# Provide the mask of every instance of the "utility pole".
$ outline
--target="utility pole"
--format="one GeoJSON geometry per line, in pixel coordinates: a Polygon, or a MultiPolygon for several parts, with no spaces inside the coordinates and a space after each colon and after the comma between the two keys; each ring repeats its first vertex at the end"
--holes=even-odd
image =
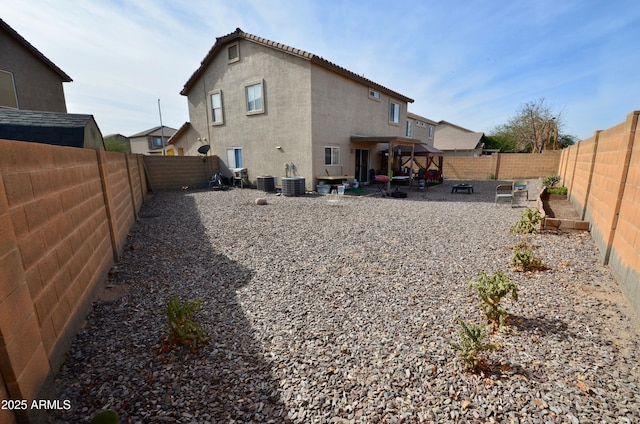
{"type": "Polygon", "coordinates": [[[160,103],[160,99],[158,99],[158,106],[160,122],[161,138],[162,147],[163,151],[163,156],[166,156],[166,147],[163,132],[163,128],[161,110],[160,103]]]}

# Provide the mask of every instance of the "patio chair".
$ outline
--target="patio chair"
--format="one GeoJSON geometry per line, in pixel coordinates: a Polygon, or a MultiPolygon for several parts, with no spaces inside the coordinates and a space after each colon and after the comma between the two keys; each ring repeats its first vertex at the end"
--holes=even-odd
{"type": "Polygon", "coordinates": [[[385,195],[388,182],[391,181],[389,177],[385,175],[377,175],[373,178],[376,183],[376,191],[374,195],[379,195],[377,194],[385,195]]]}
{"type": "Polygon", "coordinates": [[[526,199],[529,200],[528,197],[528,188],[527,181],[525,180],[515,180],[513,184],[514,190],[514,196],[518,194],[526,194],[526,199]]]}
{"type": "Polygon", "coordinates": [[[499,199],[509,199],[512,206],[513,205],[514,195],[514,187],[513,183],[511,184],[499,184],[496,188],[495,204],[497,204],[499,199]]]}

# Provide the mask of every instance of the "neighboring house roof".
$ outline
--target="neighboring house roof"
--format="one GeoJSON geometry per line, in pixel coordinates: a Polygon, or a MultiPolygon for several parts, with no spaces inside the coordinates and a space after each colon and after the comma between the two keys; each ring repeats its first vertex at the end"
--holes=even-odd
{"type": "Polygon", "coordinates": [[[440,150],[472,150],[482,148],[484,133],[480,132],[468,132],[446,133],[440,133],[436,132],[434,139],[434,146],[440,150]]]}
{"type": "Polygon", "coordinates": [[[224,36],[216,38],[216,42],[202,61],[200,67],[196,70],[185,84],[183,90],[179,93],[186,96],[214,58],[221,51],[225,45],[238,39],[242,39],[259,44],[269,48],[275,49],[306,60],[362,84],[378,90],[398,99],[412,104],[414,100],[359,75],[311,53],[244,32],[239,27],[234,32],[224,36]]]}
{"type": "Polygon", "coordinates": [[[452,127],[462,131],[471,133],[473,131],[460,126],[449,122],[444,120],[442,120],[437,123],[439,125],[440,125],[452,127]]]}
{"type": "Polygon", "coordinates": [[[159,136],[169,137],[173,136],[177,131],[176,129],[166,126],[162,126],[162,132],[160,125],[147,130],[137,133],[128,137],[131,139],[132,138],[148,137],[151,136],[156,136],[161,137],[159,136]]]}
{"type": "Polygon", "coordinates": [[[28,50],[30,51],[39,59],[52,69],[55,73],[59,74],[63,82],[72,82],[72,79],[68,75],[52,62],[18,33],[0,18],[0,29],[3,29],[17,40],[21,44],[28,50]]]}
{"type": "Polygon", "coordinates": [[[174,144],[175,141],[179,140],[179,139],[191,126],[189,122],[185,122],[169,139],[167,142],[169,144],[174,144]]]}
{"type": "MultiPolygon", "coordinates": [[[[80,147],[101,147],[87,145],[85,129],[89,124],[99,130],[92,115],[59,113],[55,112],[33,111],[0,108],[0,139],[34,142],[63,146],[80,147]]],[[[102,141],[101,134],[98,140],[102,141]]]]}
{"type": "Polygon", "coordinates": [[[439,124],[435,121],[425,117],[415,114],[416,113],[407,112],[407,118],[415,120],[419,120],[431,125],[436,126],[439,124]]]}

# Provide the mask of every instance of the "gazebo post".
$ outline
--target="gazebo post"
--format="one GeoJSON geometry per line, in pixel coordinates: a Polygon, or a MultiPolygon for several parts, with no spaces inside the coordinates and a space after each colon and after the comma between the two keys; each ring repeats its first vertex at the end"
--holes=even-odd
{"type": "Polygon", "coordinates": [[[387,190],[390,191],[391,189],[391,172],[393,156],[393,143],[391,140],[389,143],[389,148],[387,164],[387,176],[389,177],[389,181],[387,183],[387,190]]]}
{"type": "Polygon", "coordinates": [[[413,176],[414,156],[415,148],[415,144],[412,144],[411,159],[410,163],[411,163],[410,167],[409,176],[409,190],[410,192],[413,176]]]}

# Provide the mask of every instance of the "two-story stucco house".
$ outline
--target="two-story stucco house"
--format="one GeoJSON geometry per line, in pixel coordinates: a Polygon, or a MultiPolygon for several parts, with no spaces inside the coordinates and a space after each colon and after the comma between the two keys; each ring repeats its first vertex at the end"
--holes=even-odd
{"type": "Polygon", "coordinates": [[[71,82],[72,79],[0,18],[0,106],[16,109],[67,113],[66,105],[63,87],[63,82],[71,82]]]}
{"type": "Polygon", "coordinates": [[[131,153],[135,153],[147,155],[161,155],[174,156],[174,146],[168,143],[169,139],[178,131],[173,128],[165,126],[157,126],[132,135],[128,137],[129,140],[131,153]]]}
{"type": "Polygon", "coordinates": [[[246,33],[238,29],[232,33],[218,38],[198,68],[185,84],[181,94],[187,96],[190,121],[182,127],[171,141],[179,151],[187,155],[197,155],[197,149],[204,144],[211,145],[211,152],[220,158],[221,169],[246,168],[252,182],[260,175],[285,176],[285,163],[305,180],[307,188],[313,187],[320,175],[349,175],[363,182],[368,182],[370,169],[383,172],[381,155],[377,154],[379,145],[384,144],[413,146],[421,141],[406,136],[407,106],[413,99],[365,78],[311,53],[246,33]]]}

